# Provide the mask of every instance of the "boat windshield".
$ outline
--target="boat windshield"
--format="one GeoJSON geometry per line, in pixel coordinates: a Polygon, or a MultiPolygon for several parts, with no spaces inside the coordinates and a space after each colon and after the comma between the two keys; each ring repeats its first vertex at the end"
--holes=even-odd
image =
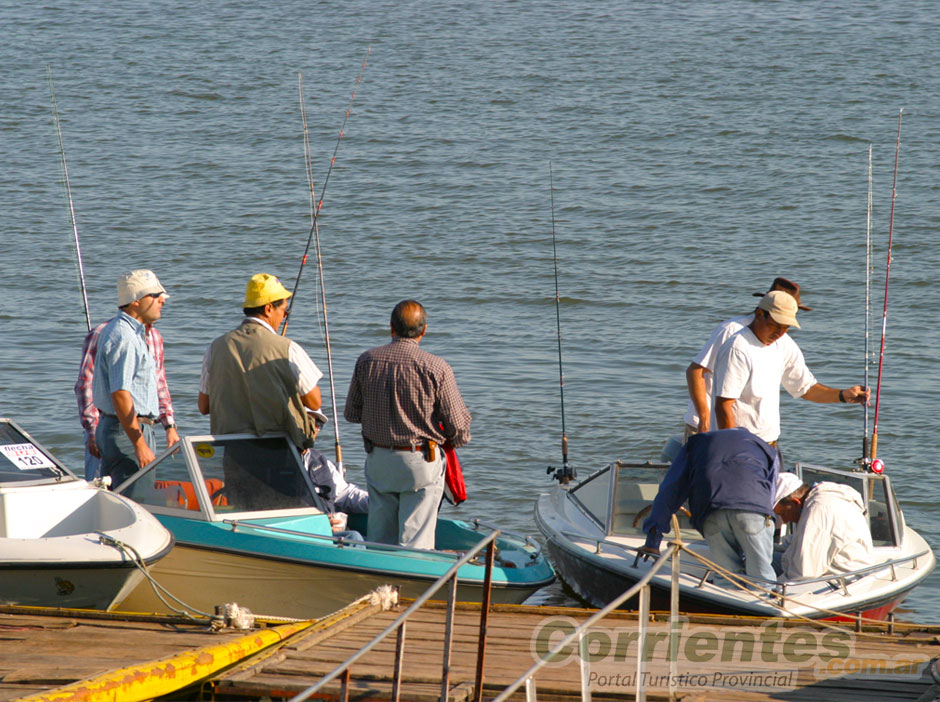
{"type": "Polygon", "coordinates": [[[120,492],[138,503],[158,507],[209,511],[207,504],[216,513],[251,512],[315,507],[317,503],[296,452],[285,437],[222,437],[187,438],[160,457],[147,470],[120,488],[120,492]]]}
{"type": "Polygon", "coordinates": [[[73,475],[47,451],[40,446],[25,432],[8,419],[0,419],[0,483],[29,482],[52,479],[59,480],[65,478],[76,479],[73,475]]]}
{"type": "Polygon", "coordinates": [[[644,508],[648,507],[657,494],[659,484],[668,466],[664,464],[617,461],[579,484],[571,492],[584,511],[593,518],[607,534],[635,534],[638,527],[633,523],[645,515],[644,508]]]}
{"type": "Polygon", "coordinates": [[[797,463],[796,468],[804,483],[811,485],[820,482],[831,482],[848,486],[857,491],[866,507],[873,546],[900,546],[903,534],[903,518],[888,476],[859,471],[847,471],[813,465],[797,463]]]}

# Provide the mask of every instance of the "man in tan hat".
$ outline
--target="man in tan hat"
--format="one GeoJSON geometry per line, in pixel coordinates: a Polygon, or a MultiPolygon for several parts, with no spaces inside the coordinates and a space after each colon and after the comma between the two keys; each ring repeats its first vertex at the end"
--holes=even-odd
{"type": "Polygon", "coordinates": [[[786,292],[775,290],[764,295],[758,305],[753,321],[736,334],[721,347],[715,364],[714,377],[715,412],[719,429],[742,426],[774,446],[780,434],[779,397],[781,384],[793,396],[820,403],[868,403],[871,390],[859,385],[844,389],[831,388],[818,383],[807,367],[800,349],[787,333],[790,327],[800,328],[796,318],[799,307],[796,299],[786,292]]]}
{"type": "Polygon", "coordinates": [[[213,434],[252,433],[259,436],[275,432],[286,432],[299,449],[310,448],[315,433],[312,420],[304,408],[320,409],[321,393],[316,384],[323,375],[304,350],[295,342],[277,333],[287,316],[287,302],[291,295],[275,276],[259,273],[249,280],[243,307],[245,317],[239,327],[214,340],[204,356],[198,399],[200,413],[210,415],[210,429],[213,434]]]}
{"type": "MultiPolygon", "coordinates": [[[[712,416],[713,405],[712,386],[714,365],[719,349],[732,336],[753,321],[756,314],[752,313],[728,319],[717,326],[708,340],[687,368],[686,376],[690,399],[685,419],[685,439],[696,433],[717,429],[717,425],[712,416]]],[[[810,312],[811,308],[802,304],[800,298],[800,285],[783,277],[776,277],[768,291],[781,290],[790,294],[796,299],[800,309],[810,312]]],[[[754,296],[763,297],[764,293],[754,293],[754,296]]]]}
{"type": "MultiPolygon", "coordinates": [[[[95,445],[101,456],[101,476],[110,476],[114,487],[154,459],[154,422],[161,414],[161,402],[159,398],[156,363],[147,343],[147,331],[162,315],[162,309],[168,294],[152,270],[138,269],[119,277],[117,284],[119,314],[106,324],[98,336],[93,368],[92,398],[99,415],[95,432],[95,445]]],[[[179,440],[173,427],[168,433],[168,441],[179,440]]]]}

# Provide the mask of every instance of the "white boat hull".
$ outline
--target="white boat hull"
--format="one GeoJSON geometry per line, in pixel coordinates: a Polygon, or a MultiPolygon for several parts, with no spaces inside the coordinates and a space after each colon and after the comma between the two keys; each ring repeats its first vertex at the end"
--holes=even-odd
{"type": "Polygon", "coordinates": [[[172,536],[150,513],[127,499],[79,480],[19,487],[0,486],[0,603],[8,605],[109,609],[126,596],[144,576],[133,561],[138,556],[150,565],[169,553],[173,543],[172,536]]]}
{"type": "Polygon", "coordinates": [[[86,567],[79,564],[65,564],[32,569],[17,568],[0,570],[0,604],[12,605],[110,610],[143,580],[143,574],[131,564],[109,567],[86,567]]]}

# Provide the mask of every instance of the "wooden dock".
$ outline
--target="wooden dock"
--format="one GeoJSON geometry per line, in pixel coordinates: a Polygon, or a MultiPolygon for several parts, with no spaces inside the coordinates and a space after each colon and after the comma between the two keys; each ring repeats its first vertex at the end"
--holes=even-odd
{"type": "MultiPolygon", "coordinates": [[[[825,700],[831,702],[872,700],[940,700],[940,688],[931,673],[940,650],[940,628],[898,623],[890,634],[885,626],[856,631],[852,625],[826,626],[730,617],[689,616],[678,626],[676,663],[669,663],[669,627],[664,614],[654,614],[638,674],[637,615],[617,612],[593,627],[586,638],[588,655],[580,657],[573,646],[562,659],[541,669],[533,679],[540,700],[580,700],[583,667],[594,699],[635,699],[637,674],[643,678],[648,699],[667,699],[671,681],[678,699],[693,701],[825,700]]],[[[164,617],[134,617],[102,613],[95,617],[64,612],[57,616],[0,608],[0,701],[42,694],[50,698],[55,688],[132,665],[146,671],[148,662],[195,648],[225,644],[245,635],[237,631],[210,632],[206,627],[164,617]]],[[[307,689],[387,627],[403,608],[386,612],[360,604],[314,624],[245,661],[166,699],[285,700],[307,689]]],[[[501,605],[492,607],[487,627],[483,697],[491,700],[526,670],[591,610],[501,605]]],[[[405,629],[401,695],[402,700],[438,700],[441,688],[445,607],[431,602],[410,618],[405,629]]],[[[480,614],[479,605],[457,604],[450,672],[449,700],[474,700],[480,614]]],[[[351,668],[350,698],[358,701],[390,699],[396,639],[392,634],[351,668]]],[[[341,688],[336,680],[316,697],[336,700],[341,688]]],[[[67,699],[106,699],[73,695],[67,699]]],[[[523,699],[521,688],[513,698],[523,699]]]]}
{"type": "Polygon", "coordinates": [[[80,610],[47,610],[23,607],[1,607],[0,612],[0,701],[12,700],[43,693],[88,678],[136,664],[172,656],[186,650],[217,644],[243,636],[245,632],[227,631],[212,633],[205,624],[198,625],[169,617],[151,616],[135,617],[128,615],[80,610]]]}

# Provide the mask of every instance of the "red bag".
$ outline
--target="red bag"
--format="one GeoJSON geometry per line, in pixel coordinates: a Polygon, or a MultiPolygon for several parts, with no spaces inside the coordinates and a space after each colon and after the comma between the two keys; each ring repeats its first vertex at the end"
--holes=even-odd
{"type": "Polygon", "coordinates": [[[467,493],[462,471],[455,449],[447,442],[443,447],[446,458],[446,462],[444,496],[447,501],[454,505],[458,505],[467,499],[467,493]]]}

